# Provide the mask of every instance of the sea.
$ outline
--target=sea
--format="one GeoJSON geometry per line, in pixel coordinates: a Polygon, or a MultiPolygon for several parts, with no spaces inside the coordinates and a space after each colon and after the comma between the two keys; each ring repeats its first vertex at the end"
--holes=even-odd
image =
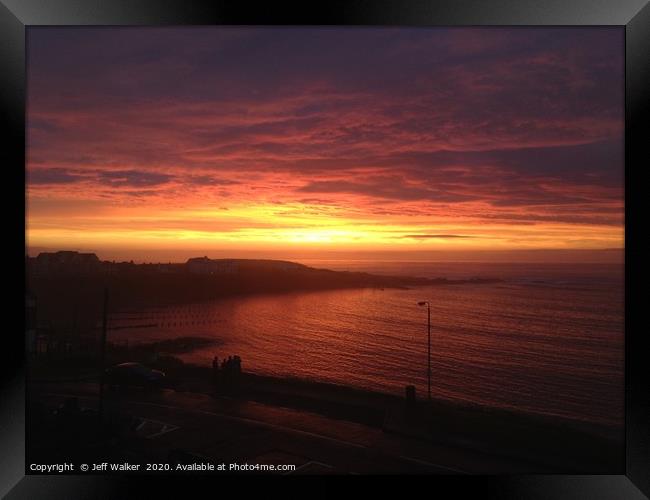
{"type": "Polygon", "coordinates": [[[428,336],[427,308],[417,304],[422,301],[430,303],[431,396],[439,400],[572,420],[622,429],[624,418],[624,272],[622,264],[584,264],[393,262],[304,260],[304,264],[319,268],[370,272],[377,274],[456,279],[498,278],[498,283],[438,285],[400,289],[355,289],[301,292],[231,298],[212,302],[143,311],[142,316],[154,321],[157,327],[115,330],[113,341],[146,342],[183,337],[205,337],[216,343],[177,355],[187,363],[210,365],[214,356],[240,355],[244,370],[258,374],[307,379],[402,395],[407,385],[415,385],[417,398],[427,397],[428,336]]]}

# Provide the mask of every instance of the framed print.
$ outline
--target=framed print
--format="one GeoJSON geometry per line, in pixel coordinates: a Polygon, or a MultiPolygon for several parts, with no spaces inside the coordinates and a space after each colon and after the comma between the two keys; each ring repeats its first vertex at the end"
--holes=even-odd
{"type": "Polygon", "coordinates": [[[647,370],[642,346],[640,275],[640,174],[648,145],[640,129],[647,119],[650,8],[645,1],[549,3],[523,2],[330,2],[305,6],[219,2],[49,2],[4,0],[0,6],[3,116],[6,122],[8,187],[18,198],[8,217],[10,259],[24,264],[16,297],[25,309],[24,331],[7,330],[2,391],[2,492],[9,498],[124,497],[188,484],[248,484],[247,477],[285,482],[280,476],[420,476],[463,493],[499,498],[644,498],[650,493],[647,370]]]}

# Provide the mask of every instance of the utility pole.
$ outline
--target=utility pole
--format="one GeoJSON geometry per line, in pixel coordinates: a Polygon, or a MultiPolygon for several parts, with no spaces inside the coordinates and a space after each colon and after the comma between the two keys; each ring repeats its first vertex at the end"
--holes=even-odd
{"type": "Polygon", "coordinates": [[[428,368],[427,372],[428,384],[428,399],[431,400],[431,332],[430,309],[430,303],[427,301],[418,302],[418,306],[427,306],[427,312],[428,320],[427,324],[428,340],[428,368]]]}
{"type": "Polygon", "coordinates": [[[431,400],[431,330],[430,305],[427,301],[428,323],[428,399],[431,400]]]}
{"type": "Polygon", "coordinates": [[[108,296],[108,288],[104,287],[103,304],[102,332],[101,341],[101,352],[100,367],[101,371],[100,376],[99,411],[100,420],[103,421],[104,411],[104,401],[105,379],[105,371],[106,349],[107,338],[108,296]]]}

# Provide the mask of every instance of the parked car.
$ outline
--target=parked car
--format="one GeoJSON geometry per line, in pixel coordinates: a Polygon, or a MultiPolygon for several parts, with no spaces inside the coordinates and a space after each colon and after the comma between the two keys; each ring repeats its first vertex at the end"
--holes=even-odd
{"type": "Polygon", "coordinates": [[[164,384],[166,377],[165,373],[159,370],[150,368],[140,363],[134,362],[125,362],[106,369],[106,381],[109,386],[140,386],[152,388],[153,387],[160,387],[164,384]]]}

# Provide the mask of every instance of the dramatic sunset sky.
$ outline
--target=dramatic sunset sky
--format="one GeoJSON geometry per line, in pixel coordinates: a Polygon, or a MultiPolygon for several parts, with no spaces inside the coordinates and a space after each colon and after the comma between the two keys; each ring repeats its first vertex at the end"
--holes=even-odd
{"type": "Polygon", "coordinates": [[[458,28],[448,29],[346,28],[37,28],[28,28],[27,242],[32,254],[44,249],[77,249],[97,252],[101,258],[175,261],[198,255],[291,257],[295,256],[372,255],[454,259],[484,253],[533,252],[538,261],[559,253],[606,257],[624,244],[623,141],[623,29],[613,28],[458,28]]]}

